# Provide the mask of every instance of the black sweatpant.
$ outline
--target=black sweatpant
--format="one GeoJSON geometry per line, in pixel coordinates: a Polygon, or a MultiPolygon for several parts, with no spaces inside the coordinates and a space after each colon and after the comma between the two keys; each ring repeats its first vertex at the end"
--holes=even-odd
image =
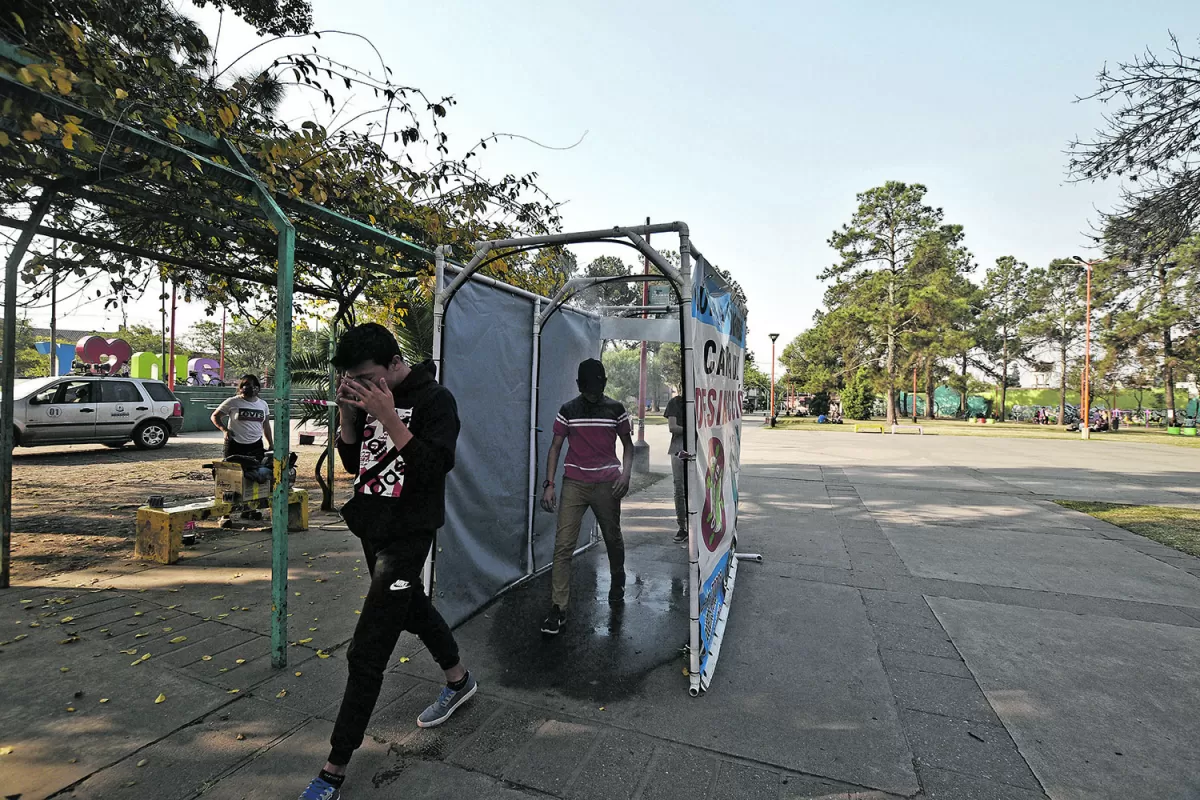
{"type": "Polygon", "coordinates": [[[360,536],[372,581],[347,654],[348,676],[346,687],[331,739],[330,763],[345,766],[360,745],[380,692],[385,669],[401,632],[407,631],[417,635],[443,670],[450,669],[460,663],[457,644],[446,622],[433,606],[422,583],[421,572],[434,537],[434,530],[390,532],[383,541],[370,535],[360,536]]]}

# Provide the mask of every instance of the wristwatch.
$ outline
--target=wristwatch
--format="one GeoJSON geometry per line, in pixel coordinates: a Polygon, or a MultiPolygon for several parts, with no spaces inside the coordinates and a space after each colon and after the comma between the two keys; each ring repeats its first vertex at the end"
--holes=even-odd
{"type": "Polygon", "coordinates": [[[552,480],[547,480],[543,482],[542,487],[544,489],[553,487],[555,484],[552,480]]]}

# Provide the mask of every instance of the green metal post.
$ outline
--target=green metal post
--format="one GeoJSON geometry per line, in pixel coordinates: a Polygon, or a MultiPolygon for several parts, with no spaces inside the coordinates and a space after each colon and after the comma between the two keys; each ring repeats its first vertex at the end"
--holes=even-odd
{"type": "Polygon", "coordinates": [[[0,459],[0,589],[10,587],[10,562],[12,523],[12,479],[14,436],[14,399],[16,343],[16,316],[18,268],[31,242],[55,195],[54,189],[48,187],[41,195],[31,209],[30,215],[6,261],[4,306],[2,363],[0,367],[0,459]]]}
{"type": "MultiPolygon", "coordinates": [[[[334,507],[334,497],[335,463],[337,456],[335,444],[337,407],[332,404],[328,409],[327,450],[326,470],[328,490],[323,499],[321,507],[323,511],[332,511],[334,507]]],[[[336,400],[336,373],[332,363],[332,358],[336,347],[337,335],[336,319],[330,321],[329,330],[329,357],[331,361],[328,372],[329,380],[329,394],[328,398],[331,404],[336,400]]]]}
{"type": "Polygon", "coordinates": [[[287,466],[290,454],[291,416],[291,381],[292,323],[294,284],[295,228],[268,190],[257,177],[235,145],[226,138],[223,143],[234,164],[240,166],[243,171],[240,175],[254,184],[259,206],[278,233],[277,269],[275,402],[275,430],[273,440],[275,486],[272,493],[272,665],[277,668],[287,667],[288,504],[290,489],[287,466]]]}
{"type": "Polygon", "coordinates": [[[279,232],[278,259],[278,278],[276,322],[275,419],[274,448],[274,470],[275,482],[272,498],[272,665],[278,668],[287,667],[287,613],[289,482],[287,469],[290,450],[291,422],[290,406],[291,380],[290,364],[291,356],[295,229],[289,224],[279,232]]]}

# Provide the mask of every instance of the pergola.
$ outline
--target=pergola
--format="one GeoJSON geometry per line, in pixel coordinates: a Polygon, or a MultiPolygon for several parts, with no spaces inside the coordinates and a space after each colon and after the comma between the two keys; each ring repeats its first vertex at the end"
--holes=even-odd
{"type": "MultiPolygon", "coordinates": [[[[272,191],[263,180],[262,165],[233,141],[181,124],[171,128],[144,123],[137,127],[96,113],[63,97],[31,87],[9,74],[36,62],[12,43],[0,39],[0,61],[9,68],[0,73],[0,101],[56,119],[76,117],[98,144],[94,150],[67,149],[57,137],[43,137],[33,144],[53,157],[21,165],[0,164],[0,179],[27,181],[33,188],[28,215],[21,220],[4,211],[0,224],[21,231],[6,261],[0,409],[0,589],[9,587],[12,513],[13,426],[18,269],[35,235],[51,237],[204,274],[276,287],[276,330],[274,487],[272,501],[272,663],[279,668],[287,664],[287,465],[290,454],[291,339],[294,294],[299,293],[347,303],[346,277],[364,279],[372,275],[410,277],[434,262],[434,254],[405,236],[421,235],[416,229],[398,235],[285,191],[272,191]],[[162,234],[163,246],[150,249],[44,223],[55,205],[68,201],[82,202],[113,220],[142,222],[162,234]],[[189,238],[194,243],[199,236],[212,243],[213,258],[201,259],[172,252],[171,242],[189,238]],[[341,277],[327,286],[296,279],[297,260],[341,277]],[[223,245],[257,254],[257,263],[231,264],[221,256],[223,245]]],[[[0,131],[20,138],[23,129],[13,114],[0,113],[0,131]]],[[[333,408],[328,421],[332,432],[333,408]]]]}

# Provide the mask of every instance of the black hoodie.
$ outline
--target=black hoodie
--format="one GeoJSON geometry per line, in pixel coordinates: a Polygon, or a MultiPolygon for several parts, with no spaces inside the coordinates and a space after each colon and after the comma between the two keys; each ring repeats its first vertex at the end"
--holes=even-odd
{"type": "Polygon", "coordinates": [[[360,413],[356,421],[357,442],[350,444],[338,439],[338,451],[345,469],[356,476],[354,497],[342,511],[351,527],[357,535],[362,535],[363,520],[393,520],[393,524],[410,530],[435,529],[443,525],[445,509],[445,476],[454,466],[455,445],[460,428],[456,403],[450,391],[436,382],[434,362],[426,361],[412,366],[410,375],[392,391],[397,412],[414,437],[398,452],[386,431],[374,418],[360,413]]]}

